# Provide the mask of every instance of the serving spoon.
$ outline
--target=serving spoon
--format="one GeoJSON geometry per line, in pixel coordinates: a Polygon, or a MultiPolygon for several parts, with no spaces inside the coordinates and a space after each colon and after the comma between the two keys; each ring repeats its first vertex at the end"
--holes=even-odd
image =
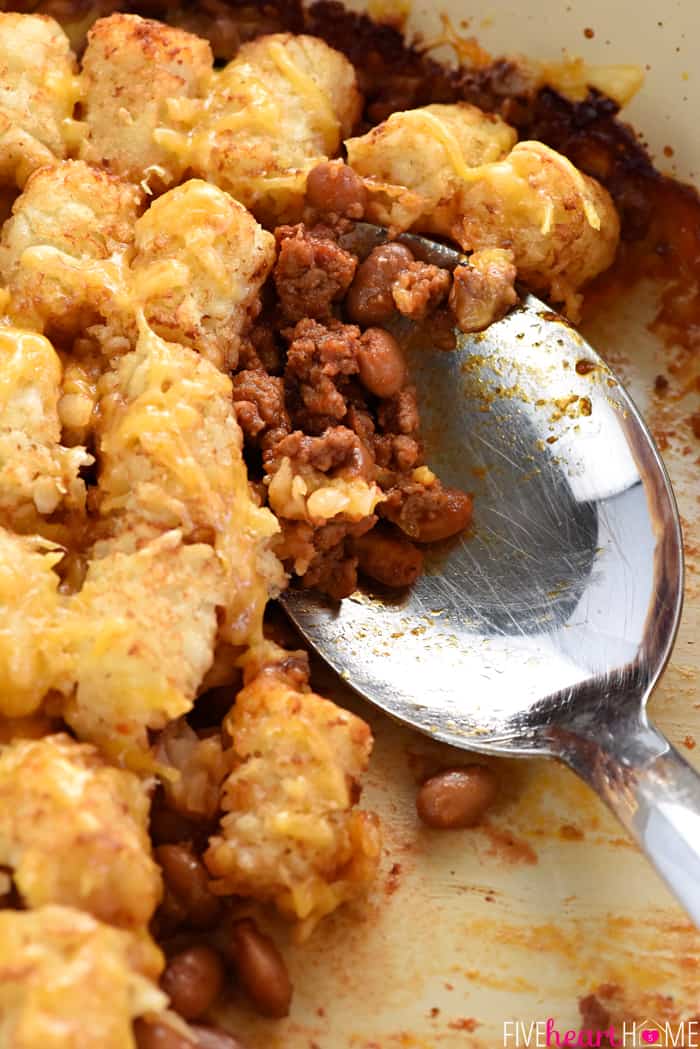
{"type": "MultiPolygon", "coordinates": [[[[427,550],[425,575],[399,596],[364,588],[338,604],[312,591],[289,589],[282,601],[306,641],[362,696],[399,720],[439,740],[467,750],[509,756],[547,755],[565,762],[597,792],[640,845],[698,926],[700,922],[700,777],[647,718],[646,702],[671,653],[681,612],[683,588],[682,537],[674,495],[658,449],[628,394],[603,360],[568,323],[531,294],[524,294],[520,306],[479,335],[458,334],[458,348],[450,353],[430,348],[430,333],[403,323],[400,332],[419,397],[427,459],[444,482],[475,493],[474,530],[427,550]]],[[[400,238],[418,257],[451,269],[466,258],[450,248],[409,234],[400,238]]],[[[351,246],[362,255],[388,238],[382,229],[359,223],[351,246]]]]}

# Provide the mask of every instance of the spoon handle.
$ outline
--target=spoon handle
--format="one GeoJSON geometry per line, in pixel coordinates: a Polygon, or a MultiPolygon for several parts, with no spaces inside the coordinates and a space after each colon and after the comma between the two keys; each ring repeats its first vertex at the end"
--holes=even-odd
{"type": "Polygon", "coordinates": [[[636,840],[696,924],[700,928],[700,776],[684,759],[659,730],[642,716],[641,720],[624,732],[603,740],[569,736],[559,755],[594,788],[636,840]]]}

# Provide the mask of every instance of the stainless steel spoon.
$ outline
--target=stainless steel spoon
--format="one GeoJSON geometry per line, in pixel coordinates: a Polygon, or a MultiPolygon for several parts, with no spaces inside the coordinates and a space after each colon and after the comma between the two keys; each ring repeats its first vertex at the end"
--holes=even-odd
{"type": "MultiPolygon", "coordinates": [[[[645,704],[672,650],[682,605],[683,555],[678,513],[668,476],[650,435],[628,395],[597,353],[566,323],[532,295],[525,295],[521,306],[479,336],[461,336],[456,352],[431,350],[428,332],[402,330],[414,382],[418,388],[428,460],[445,482],[475,492],[475,530],[428,552],[427,572],[410,591],[397,596],[362,590],[337,605],[309,591],[289,590],[283,604],[308,642],[356,691],[394,717],[435,738],[469,750],[506,755],[548,755],[564,761],[598,793],[636,839],[696,923],[700,926],[700,778],[648,719],[645,704]]],[[[416,237],[404,238],[420,257],[452,267],[464,259],[453,250],[416,237]]],[[[359,229],[366,250],[386,237],[376,226],[359,229]]]]}

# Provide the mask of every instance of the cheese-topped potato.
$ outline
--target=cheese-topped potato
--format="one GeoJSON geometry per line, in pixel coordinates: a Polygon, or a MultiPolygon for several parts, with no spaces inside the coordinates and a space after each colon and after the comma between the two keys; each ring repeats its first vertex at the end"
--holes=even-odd
{"type": "MultiPolygon", "coordinates": [[[[164,964],[161,953],[149,939],[102,923],[82,911],[61,906],[49,906],[30,911],[0,910],[0,1041],[4,1049],[135,1049],[133,1019],[148,1013],[162,1013],[168,1001],[156,982],[164,964]]],[[[53,856],[53,863],[64,863],[66,856],[53,856]]]]}
{"type": "Polygon", "coordinates": [[[0,715],[14,718],[28,715],[38,710],[49,690],[67,688],[70,682],[70,664],[64,649],[62,627],[62,600],[58,591],[59,577],[52,569],[62,558],[62,551],[36,536],[18,536],[0,527],[0,715]]]}
{"type": "Polygon", "coordinates": [[[160,532],[177,527],[189,541],[209,542],[218,555],[226,582],[226,595],[217,602],[224,607],[219,636],[232,644],[245,644],[260,636],[263,609],[270,589],[282,583],[280,565],[267,549],[267,539],[279,529],[271,511],[257,506],[251,497],[242,452],[242,435],[233,411],[231,379],[188,347],[165,342],[144,326],[136,350],[120,359],[115,370],[105,375],[100,383],[99,459],[101,464],[97,508],[112,536],[143,527],[160,532]]]}
{"type": "Polygon", "coordinates": [[[135,225],[136,253],[132,267],[134,293],[141,304],[148,324],[165,339],[194,348],[219,368],[232,369],[237,365],[240,333],[258,308],[258,294],[275,260],[275,238],[263,229],[246,209],[225,192],[201,180],[190,180],[157,199],[135,225]]]}
{"type": "Polygon", "coordinates": [[[225,589],[220,562],[211,547],[200,543],[186,545],[176,529],[129,553],[105,543],[100,556],[91,560],[82,589],[70,600],[70,618],[65,634],[75,689],[64,704],[64,717],[80,738],[98,743],[103,752],[135,769],[150,769],[148,730],[162,729],[170,721],[190,710],[200,683],[212,661],[217,627],[217,609],[225,603],[225,589]]]}
{"type": "Polygon", "coordinates": [[[156,143],[153,134],[156,127],[178,126],[177,116],[188,101],[204,93],[212,70],[213,60],[209,43],[204,39],[160,22],[127,14],[116,13],[95,23],[88,33],[88,41],[82,62],[82,100],[86,130],[80,153],[83,158],[129,180],[143,183],[156,190],[170,186],[181,177],[183,170],[181,158],[156,143]]]}
{"type": "Polygon", "coordinates": [[[575,291],[614,262],[621,224],[609,193],[597,182],[579,171],[567,158],[539,142],[524,141],[517,144],[506,159],[474,171],[459,193],[458,217],[449,231],[465,250],[505,247],[512,251],[520,279],[532,288],[546,293],[553,301],[564,303],[572,315],[576,313],[579,301],[575,291]]]}
{"type": "Polygon", "coordinates": [[[234,59],[214,78],[201,113],[192,113],[190,130],[186,134],[166,128],[156,131],[156,141],[168,148],[197,174],[224,188],[261,218],[270,219],[288,214],[301,205],[307,173],[316,163],[336,154],[343,138],[349,134],[360,113],[360,100],[354,69],[347,59],[322,41],[312,36],[283,33],[260,37],[243,45],[234,59]]]}
{"type": "Polygon", "coordinates": [[[160,870],[152,858],[148,833],[149,799],[144,783],[130,772],[107,765],[93,746],[78,743],[64,733],[35,740],[16,740],[0,749],[0,865],[8,868],[26,906],[33,909],[48,904],[61,904],[89,912],[99,919],[114,925],[145,931],[161,895],[160,870]]]}
{"type": "Polygon", "coordinates": [[[393,227],[443,235],[456,241],[467,251],[497,248],[512,251],[519,279],[563,305],[574,316],[579,305],[578,289],[613,262],[619,236],[619,220],[609,193],[598,183],[578,170],[567,158],[539,142],[515,142],[515,132],[501,120],[463,103],[451,105],[433,105],[396,114],[367,134],[347,141],[348,163],[364,177],[369,196],[367,218],[393,227]]]}
{"type": "Polygon", "coordinates": [[[467,170],[505,157],[517,140],[517,133],[498,116],[486,113],[471,104],[462,102],[454,104],[434,104],[412,110],[397,112],[362,136],[350,139],[345,142],[349,165],[367,180],[365,184],[369,194],[367,214],[372,221],[399,228],[406,228],[420,218],[422,229],[428,230],[434,218],[438,231],[444,222],[443,211],[450,208],[467,170]]]}
{"type": "Polygon", "coordinates": [[[135,223],[141,203],[141,193],[136,187],[82,161],[65,161],[53,167],[40,169],[32,175],[14,205],[12,218],[5,223],[0,240],[0,276],[10,294],[9,312],[21,325],[64,338],[73,338],[91,324],[129,310],[130,302],[126,265],[133,241],[135,223]]]}
{"type": "Polygon", "coordinates": [[[374,815],[354,809],[356,781],[366,767],[372,745],[371,729],[361,719],[310,691],[300,689],[285,677],[282,666],[271,666],[258,673],[240,693],[224,725],[233,742],[236,766],[225,782],[222,794],[223,816],[220,835],[212,839],[204,860],[214,878],[213,891],[272,901],[285,916],[302,921],[302,935],[343,902],[361,893],[375,874],[380,852],[379,830],[374,815]]]}
{"type": "Polygon", "coordinates": [[[55,20],[47,16],[0,12],[0,182],[15,183],[21,188],[32,171],[41,166],[52,163],[66,155],[65,137],[71,130],[74,105],[78,95],[78,80],[75,74],[75,60],[68,38],[55,20]]]}
{"type": "Polygon", "coordinates": [[[62,371],[61,363],[51,344],[40,334],[0,326],[0,520],[20,532],[41,531],[40,516],[54,513],[59,507],[80,511],[85,509],[85,485],[79,474],[81,467],[92,463],[92,458],[83,447],[65,448],[59,444],[61,433],[58,408],[62,371]]]}

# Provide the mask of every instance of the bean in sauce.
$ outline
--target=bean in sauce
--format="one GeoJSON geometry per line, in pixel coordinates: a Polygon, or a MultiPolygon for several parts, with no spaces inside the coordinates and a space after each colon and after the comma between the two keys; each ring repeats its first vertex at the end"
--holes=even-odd
{"type": "Polygon", "coordinates": [[[396,339],[386,330],[376,327],[370,327],[362,335],[357,356],[360,378],[364,386],[374,395],[383,398],[390,397],[399,392],[406,380],[406,367],[402,351],[396,339]]]}
{"type": "Polygon", "coordinates": [[[272,939],[259,931],[253,920],[246,918],[234,922],[231,927],[229,953],[235,965],[239,981],[255,1007],[262,1015],[274,1018],[280,1018],[288,1015],[293,990],[285,962],[272,939]]]}
{"type": "Polygon", "coordinates": [[[170,959],[161,979],[161,986],[168,995],[173,1009],[185,1019],[190,1020],[197,1019],[209,1010],[219,996],[224,984],[224,970],[222,961],[219,955],[213,948],[203,944],[183,950],[170,959]]]}
{"type": "Polygon", "coordinates": [[[183,909],[187,923],[196,928],[203,929],[211,928],[219,918],[221,910],[221,904],[218,898],[211,893],[208,884],[209,878],[205,867],[189,846],[180,845],[161,845],[155,851],[155,856],[163,871],[167,892],[171,893],[175,900],[183,909]]]}
{"type": "Polygon", "coordinates": [[[395,315],[396,309],[392,293],[392,285],[397,276],[410,262],[414,261],[414,256],[408,248],[398,243],[388,243],[373,249],[367,257],[359,266],[345,300],[345,309],[351,320],[363,327],[382,325],[395,315]]]}
{"type": "Polygon", "coordinates": [[[496,775],[488,766],[472,764],[461,768],[447,769],[432,776],[423,783],[416,798],[416,805],[419,817],[427,826],[438,829],[453,829],[473,827],[478,824],[496,798],[498,787],[496,775]]]}
{"type": "Polygon", "coordinates": [[[323,213],[331,213],[357,220],[363,217],[367,194],[363,181],[353,169],[340,160],[321,163],[309,172],[306,185],[306,201],[310,206],[323,213]]]}

